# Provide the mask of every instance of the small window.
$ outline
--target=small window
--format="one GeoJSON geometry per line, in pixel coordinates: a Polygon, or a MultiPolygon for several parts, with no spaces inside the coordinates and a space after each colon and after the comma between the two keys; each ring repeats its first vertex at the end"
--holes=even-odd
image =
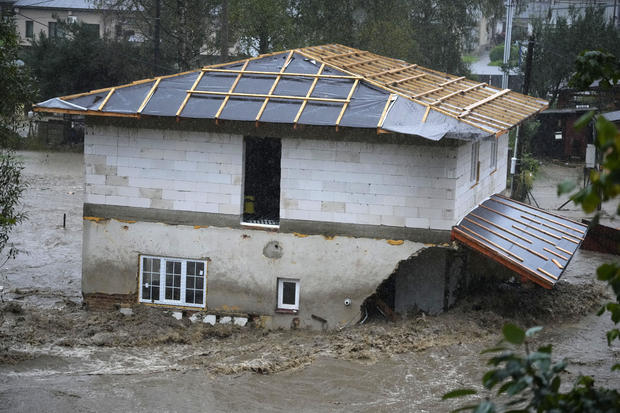
{"type": "Polygon", "coordinates": [[[497,139],[493,139],[491,143],[490,164],[490,169],[493,170],[497,169],[498,148],[498,141],[497,139]]]}
{"type": "Polygon", "coordinates": [[[57,22],[49,22],[48,25],[48,37],[51,38],[60,38],[64,37],[64,32],[57,22]]]}
{"type": "Polygon", "coordinates": [[[146,256],[140,256],[140,282],[139,301],[144,302],[195,307],[204,307],[206,300],[206,261],[146,256]]]}
{"type": "Polygon", "coordinates": [[[90,34],[99,37],[100,32],[100,28],[99,24],[88,24],[84,23],[83,26],[84,30],[90,34]]]}
{"type": "Polygon", "coordinates": [[[300,281],[295,279],[278,278],[278,300],[277,309],[299,311],[299,303],[300,281]]]}
{"type": "Polygon", "coordinates": [[[479,154],[480,142],[473,142],[472,145],[471,158],[470,181],[477,183],[479,179],[479,154]]]}
{"type": "Polygon", "coordinates": [[[33,20],[27,20],[25,23],[26,32],[25,33],[26,38],[33,38],[34,36],[33,20]]]}
{"type": "Polygon", "coordinates": [[[279,224],[280,192],[281,164],[281,139],[269,138],[245,137],[244,186],[244,196],[243,223],[251,225],[277,228],[279,224]]]}

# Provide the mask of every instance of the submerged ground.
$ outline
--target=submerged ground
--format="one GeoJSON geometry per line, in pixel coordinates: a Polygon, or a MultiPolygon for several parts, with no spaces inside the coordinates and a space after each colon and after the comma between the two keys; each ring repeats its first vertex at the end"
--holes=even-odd
{"type": "MultiPolygon", "coordinates": [[[[508,321],[527,326],[544,325],[539,341],[553,343],[555,356],[571,361],[565,381],[570,383],[579,373],[592,374],[599,384],[620,388],[620,374],[608,371],[620,354],[620,346],[607,347],[604,332],[612,326],[608,317],[597,317],[592,314],[607,293],[592,277],[594,267],[614,257],[579,250],[558,286],[551,291],[505,283],[486,283],[448,312],[436,317],[421,316],[391,324],[376,322],[335,332],[273,331],[178,321],[159,309],[137,308],[134,314],[84,312],[80,303],[82,155],[58,153],[22,152],[26,176],[31,185],[24,199],[30,219],[15,231],[13,239],[25,252],[2,268],[5,303],[0,308],[0,411],[178,411],[199,410],[208,412],[239,411],[447,411],[458,405],[439,401],[443,392],[463,386],[480,388],[480,378],[485,369],[478,352],[496,342],[502,325],[508,321]],[[67,214],[66,229],[62,226],[63,214],[67,214]]],[[[556,208],[563,203],[555,197],[554,183],[570,175],[580,177],[580,169],[564,165],[548,164],[542,170],[533,195],[543,207],[556,208]]],[[[569,207],[571,218],[580,216],[577,208],[569,207]]]]}

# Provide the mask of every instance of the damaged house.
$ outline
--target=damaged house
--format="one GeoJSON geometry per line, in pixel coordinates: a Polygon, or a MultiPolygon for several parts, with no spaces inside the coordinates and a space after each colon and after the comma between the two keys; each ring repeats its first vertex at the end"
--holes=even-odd
{"type": "MultiPolygon", "coordinates": [[[[260,315],[269,326],[338,327],[359,321],[362,303],[404,261],[436,243],[449,242],[452,236],[545,287],[552,287],[581,240],[584,229],[577,224],[495,195],[506,188],[508,129],[547,107],[545,101],[342,45],[326,45],[286,51],[66,97],[51,99],[36,106],[37,111],[86,115],[84,224],[82,289],[85,302],[91,307],[141,303],[209,311],[218,314],[238,313],[260,315]]],[[[443,303],[445,270],[439,269],[436,279],[429,272],[427,285],[437,285],[443,303]]],[[[422,302],[432,296],[420,289],[416,294],[422,302]]]]}

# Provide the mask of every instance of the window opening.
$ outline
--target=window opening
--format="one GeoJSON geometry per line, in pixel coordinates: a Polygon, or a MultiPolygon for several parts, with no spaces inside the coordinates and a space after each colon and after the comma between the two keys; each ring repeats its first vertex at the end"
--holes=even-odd
{"type": "Polygon", "coordinates": [[[278,303],[277,308],[287,310],[299,310],[299,303],[300,281],[295,279],[278,278],[278,303]]]}
{"type": "Polygon", "coordinates": [[[280,193],[281,163],[281,139],[272,138],[245,137],[245,157],[244,202],[243,223],[269,227],[277,227],[279,223],[280,193]]]}
{"type": "Polygon", "coordinates": [[[33,20],[29,20],[25,22],[26,34],[25,33],[26,38],[33,38],[34,36],[33,20]]]}
{"type": "Polygon", "coordinates": [[[495,139],[492,141],[491,148],[491,149],[490,169],[493,170],[497,169],[498,148],[498,141],[499,140],[495,139]]]}
{"type": "Polygon", "coordinates": [[[204,307],[206,300],[206,261],[190,260],[178,258],[172,258],[141,256],[140,263],[140,294],[139,301],[160,304],[167,304],[197,307],[204,307]]]}
{"type": "Polygon", "coordinates": [[[470,182],[478,182],[479,176],[479,154],[480,142],[472,142],[471,162],[470,177],[470,182]]]}

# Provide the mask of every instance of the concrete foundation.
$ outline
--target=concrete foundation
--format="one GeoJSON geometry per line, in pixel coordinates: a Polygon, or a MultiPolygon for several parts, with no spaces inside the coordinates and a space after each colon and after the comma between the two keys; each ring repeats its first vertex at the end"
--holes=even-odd
{"type": "Polygon", "coordinates": [[[461,252],[454,248],[434,247],[422,251],[418,254],[401,263],[394,274],[394,310],[404,316],[408,314],[420,311],[430,314],[437,314],[447,309],[454,304],[459,287],[465,278],[465,258],[461,252]]]}
{"type": "Polygon", "coordinates": [[[264,315],[265,327],[289,327],[294,323],[302,328],[334,328],[355,323],[360,319],[360,307],[364,299],[373,293],[379,284],[393,272],[400,261],[425,248],[424,244],[410,241],[391,243],[384,239],[377,239],[277,233],[258,230],[182,225],[169,225],[161,223],[120,221],[115,219],[84,219],[82,290],[85,296],[132,297],[136,303],[139,278],[139,258],[140,254],[208,260],[206,305],[210,311],[264,315]],[[295,314],[276,313],[278,277],[300,279],[300,299],[299,312],[295,314]],[[345,305],[345,298],[351,299],[351,305],[345,305]],[[271,253],[277,243],[278,253],[271,253]]]}

